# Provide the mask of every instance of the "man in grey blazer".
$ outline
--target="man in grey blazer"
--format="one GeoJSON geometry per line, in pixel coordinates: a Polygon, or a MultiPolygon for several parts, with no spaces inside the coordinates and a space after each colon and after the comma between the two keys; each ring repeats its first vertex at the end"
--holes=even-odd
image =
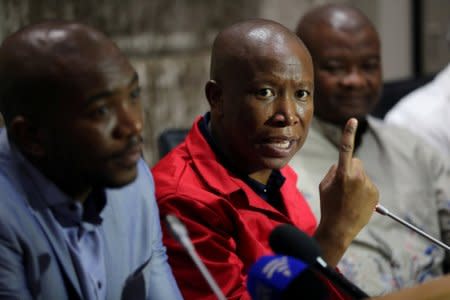
{"type": "Polygon", "coordinates": [[[0,299],[182,299],[172,275],[161,239],[161,232],[151,173],[141,157],[143,117],[139,93],[138,77],[134,69],[113,42],[97,30],[75,22],[48,21],[26,27],[6,38],[0,48],[0,107],[7,128],[0,131],[0,299]]]}

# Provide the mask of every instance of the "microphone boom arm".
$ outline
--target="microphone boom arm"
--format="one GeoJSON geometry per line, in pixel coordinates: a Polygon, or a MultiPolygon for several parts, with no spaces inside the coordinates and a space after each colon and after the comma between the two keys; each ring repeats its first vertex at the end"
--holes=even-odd
{"type": "Polygon", "coordinates": [[[193,244],[188,236],[188,232],[184,224],[174,215],[166,215],[166,222],[173,236],[185,249],[187,253],[190,257],[218,299],[219,300],[226,300],[226,298],[222,291],[197,253],[193,244]]]}
{"type": "Polygon", "coordinates": [[[450,246],[442,242],[423,231],[417,227],[408,222],[404,220],[392,213],[390,211],[380,204],[379,203],[376,207],[376,212],[384,216],[387,216],[396,221],[407,227],[425,238],[437,245],[448,251],[450,251],[450,246]]]}

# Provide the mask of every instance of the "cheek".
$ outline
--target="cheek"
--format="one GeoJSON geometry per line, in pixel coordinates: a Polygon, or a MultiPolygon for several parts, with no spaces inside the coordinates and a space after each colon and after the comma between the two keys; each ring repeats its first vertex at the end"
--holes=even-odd
{"type": "MultiPolygon", "coordinates": [[[[251,108],[251,119],[248,124],[249,128],[251,127],[255,131],[262,130],[262,131],[266,130],[262,127],[266,127],[277,113],[278,110],[274,102],[268,103],[262,103],[258,102],[257,104],[251,108]]],[[[299,108],[296,108],[298,114],[300,113],[299,108]]]]}
{"type": "Polygon", "coordinates": [[[327,74],[319,73],[315,78],[314,84],[315,86],[314,92],[315,96],[315,98],[320,98],[321,101],[325,101],[332,95],[333,95],[335,90],[337,89],[338,83],[337,79],[327,74]]]}
{"type": "Polygon", "coordinates": [[[270,116],[271,109],[271,105],[265,105],[260,101],[253,99],[244,99],[240,104],[235,106],[234,113],[234,123],[239,125],[240,130],[251,130],[263,125],[266,121],[269,114],[270,116]]]}
{"type": "Polygon", "coordinates": [[[324,74],[316,77],[315,83],[317,88],[316,90],[318,93],[322,93],[335,89],[338,84],[338,79],[333,76],[331,76],[328,74],[324,74]]]}
{"type": "Polygon", "coordinates": [[[333,74],[327,71],[321,71],[319,70],[314,77],[314,85],[319,88],[327,87],[329,88],[337,85],[339,81],[339,76],[333,74]]]}
{"type": "Polygon", "coordinates": [[[381,74],[374,74],[376,75],[368,76],[368,81],[373,90],[377,90],[381,91],[382,81],[382,79],[381,74]]]}
{"type": "Polygon", "coordinates": [[[314,108],[312,101],[312,100],[308,103],[303,104],[305,105],[298,105],[297,110],[298,117],[300,122],[300,126],[297,126],[299,132],[298,132],[300,136],[305,136],[305,131],[306,133],[309,127],[313,116],[314,108]]]}
{"type": "Polygon", "coordinates": [[[299,115],[305,125],[309,125],[309,123],[312,118],[312,117],[314,110],[314,106],[312,101],[310,101],[307,105],[303,106],[299,109],[299,115]]]}
{"type": "Polygon", "coordinates": [[[297,104],[297,108],[296,110],[299,117],[303,119],[308,117],[312,112],[312,106],[313,108],[312,101],[310,101],[306,103],[301,103],[297,104]]]}
{"type": "Polygon", "coordinates": [[[82,148],[89,151],[93,154],[97,154],[104,151],[110,147],[110,138],[114,129],[114,124],[110,124],[113,122],[105,122],[107,123],[93,124],[82,124],[78,127],[73,135],[78,137],[74,139],[75,145],[78,148],[82,148]],[[77,140],[79,141],[77,144],[77,140]]]}

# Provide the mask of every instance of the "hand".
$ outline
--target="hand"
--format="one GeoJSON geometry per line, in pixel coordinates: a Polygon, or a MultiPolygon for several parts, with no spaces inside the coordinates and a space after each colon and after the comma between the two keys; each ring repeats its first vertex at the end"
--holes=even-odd
{"type": "Polygon", "coordinates": [[[339,157],[338,164],[332,166],[320,184],[319,189],[320,193],[321,215],[321,219],[315,235],[315,237],[321,246],[324,258],[331,265],[335,266],[338,262],[353,239],[358,233],[369,221],[371,216],[374,211],[379,199],[379,194],[377,189],[365,172],[362,163],[359,159],[353,157],[354,143],[357,126],[357,120],[353,118],[347,122],[343,131],[339,153],[339,157]]]}

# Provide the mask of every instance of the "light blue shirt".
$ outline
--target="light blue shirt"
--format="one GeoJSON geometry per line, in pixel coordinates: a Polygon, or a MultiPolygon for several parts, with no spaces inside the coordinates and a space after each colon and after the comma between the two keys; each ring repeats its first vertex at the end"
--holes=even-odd
{"type": "Polygon", "coordinates": [[[138,177],[134,182],[122,188],[98,190],[93,194],[96,198],[92,202],[100,205],[93,208],[87,207],[88,199],[84,205],[76,204],[23,157],[14,146],[9,143],[4,129],[0,129],[0,212],[0,298],[41,299],[182,299],[167,261],[166,251],[162,243],[158,209],[154,196],[153,179],[146,163],[142,160],[138,163],[138,177]]]}

